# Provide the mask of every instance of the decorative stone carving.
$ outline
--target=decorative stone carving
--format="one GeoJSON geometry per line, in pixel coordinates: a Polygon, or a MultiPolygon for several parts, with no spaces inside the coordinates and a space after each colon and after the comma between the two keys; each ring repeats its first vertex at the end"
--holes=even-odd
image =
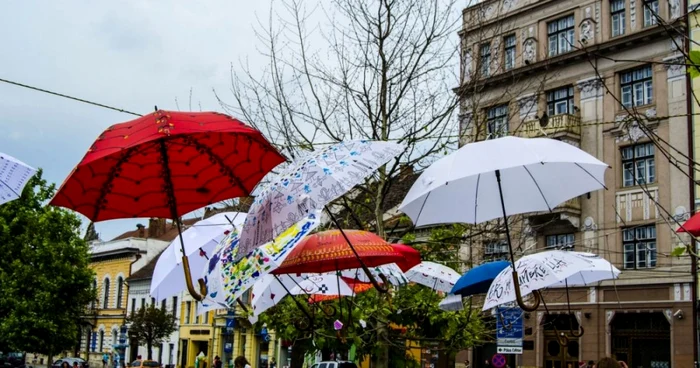
{"type": "Polygon", "coordinates": [[[672,310],[670,309],[665,309],[664,311],[664,315],[667,319],[670,324],[673,324],[672,310]]]}
{"type": "Polygon", "coordinates": [[[606,323],[609,325],[613,318],[615,314],[615,311],[606,311],[606,323]]]}
{"type": "Polygon", "coordinates": [[[631,31],[635,31],[636,27],[636,17],[637,19],[636,12],[636,1],[634,0],[630,0],[630,25],[631,31]]]}
{"type": "Polygon", "coordinates": [[[683,300],[686,301],[690,301],[691,299],[691,293],[690,284],[688,283],[684,283],[683,286],[683,300]]]}
{"type": "Polygon", "coordinates": [[[687,221],[690,217],[690,215],[684,206],[679,206],[675,208],[673,218],[676,221],[681,223],[687,221]]]}
{"type": "Polygon", "coordinates": [[[473,72],[472,69],[472,59],[471,50],[467,48],[465,48],[463,52],[463,83],[465,83],[471,81],[473,72]]]}
{"type": "Polygon", "coordinates": [[[685,77],[685,70],[686,66],[685,64],[685,60],[683,56],[674,56],[672,57],[664,58],[663,60],[664,64],[665,62],[664,67],[667,71],[667,79],[671,79],[679,77],[685,77]]]}
{"type": "Polygon", "coordinates": [[[537,94],[529,94],[531,95],[522,96],[518,98],[517,103],[518,101],[520,120],[530,119],[534,119],[537,114],[537,94]]]}
{"type": "Polygon", "coordinates": [[[649,119],[651,119],[656,118],[657,114],[656,108],[655,107],[651,107],[645,111],[645,116],[649,119]]]}
{"type": "Polygon", "coordinates": [[[620,114],[622,115],[617,115],[615,118],[616,125],[618,125],[622,122],[626,121],[629,116],[630,115],[624,114],[620,114]]]}
{"type": "Polygon", "coordinates": [[[598,229],[597,225],[594,221],[592,217],[588,216],[584,220],[583,226],[581,227],[581,231],[597,231],[598,229]]]}
{"type": "Polygon", "coordinates": [[[593,39],[593,27],[590,20],[585,20],[581,23],[580,30],[580,41],[585,44],[589,42],[589,41],[593,39]]]}
{"type": "Polygon", "coordinates": [[[589,294],[589,303],[596,303],[597,300],[596,287],[591,287],[590,286],[588,296],[589,294]]]}
{"type": "Polygon", "coordinates": [[[536,58],[535,51],[535,43],[534,39],[530,38],[528,38],[524,43],[524,47],[523,58],[525,62],[531,63],[535,62],[536,58]]]}
{"type": "Polygon", "coordinates": [[[671,16],[671,19],[676,19],[680,17],[681,15],[681,7],[680,0],[669,0],[669,4],[671,16]]]}
{"type": "Polygon", "coordinates": [[[592,98],[599,98],[603,96],[603,81],[596,77],[588,79],[577,81],[577,86],[580,92],[580,99],[583,101],[592,98]]]}

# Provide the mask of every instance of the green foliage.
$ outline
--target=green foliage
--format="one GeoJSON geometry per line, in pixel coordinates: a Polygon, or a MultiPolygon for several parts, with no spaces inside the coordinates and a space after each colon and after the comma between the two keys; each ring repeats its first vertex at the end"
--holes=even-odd
{"type": "Polygon", "coordinates": [[[699,76],[700,76],[700,51],[696,50],[692,50],[694,51],[690,51],[688,64],[690,64],[688,67],[688,72],[690,73],[690,77],[694,79],[695,78],[699,76]]]}
{"type": "Polygon", "coordinates": [[[147,359],[152,359],[152,348],[154,344],[157,345],[163,343],[177,329],[175,316],[163,309],[157,308],[153,305],[141,308],[128,317],[126,321],[131,324],[129,331],[129,336],[139,342],[139,344],[146,345],[148,354],[147,359]]]}
{"type": "Polygon", "coordinates": [[[74,347],[78,340],[80,327],[79,322],[87,306],[95,297],[91,286],[94,275],[89,266],[89,248],[80,236],[80,219],[70,211],[56,207],[45,205],[55,192],[55,186],[47,184],[40,169],[25,188],[20,199],[0,205],[0,241],[3,253],[0,259],[0,335],[0,350],[30,351],[49,355],[74,347]]]}

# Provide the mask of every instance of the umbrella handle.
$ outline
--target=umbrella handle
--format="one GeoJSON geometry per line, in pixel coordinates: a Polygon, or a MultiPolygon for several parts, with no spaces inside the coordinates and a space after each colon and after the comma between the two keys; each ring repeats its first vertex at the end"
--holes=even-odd
{"type": "Polygon", "coordinates": [[[554,328],[557,338],[557,340],[560,346],[563,347],[567,347],[569,342],[569,338],[565,335],[564,334],[559,332],[556,328],[554,328]]]}
{"type": "Polygon", "coordinates": [[[584,330],[583,326],[579,326],[579,328],[577,331],[573,331],[573,329],[570,329],[570,334],[574,337],[578,338],[584,335],[585,330],[584,330]]]}
{"type": "Polygon", "coordinates": [[[192,278],[190,268],[189,261],[187,256],[183,255],[182,260],[185,277],[186,284],[188,291],[193,298],[197,301],[202,301],[207,294],[207,287],[203,279],[199,279],[198,282],[200,289],[200,294],[195,289],[192,278]]]}
{"type": "Polygon", "coordinates": [[[541,297],[540,292],[536,290],[532,292],[534,299],[534,304],[530,305],[525,304],[523,298],[521,294],[519,280],[517,271],[514,270],[512,273],[512,277],[516,296],[516,300],[518,304],[521,309],[527,312],[533,312],[537,310],[539,306],[541,301],[541,297]]]}
{"type": "Polygon", "coordinates": [[[249,313],[249,311],[247,307],[240,298],[236,298],[236,301],[238,305],[242,308],[245,313],[249,313]]]}

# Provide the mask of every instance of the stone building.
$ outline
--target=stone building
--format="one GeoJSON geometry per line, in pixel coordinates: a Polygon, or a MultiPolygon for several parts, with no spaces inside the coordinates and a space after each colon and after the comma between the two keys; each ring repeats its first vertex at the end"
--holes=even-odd
{"type": "MultiPolygon", "coordinates": [[[[575,198],[549,212],[523,215],[520,235],[525,239],[524,252],[556,247],[592,252],[607,258],[623,272],[619,279],[585,288],[569,289],[570,305],[561,289],[543,293],[550,313],[542,309],[525,315],[524,354],[510,358],[512,363],[525,367],[574,367],[582,362],[612,355],[634,367],[691,367],[693,363],[692,313],[690,261],[669,256],[674,247],[689,240],[676,234],[677,222],[688,218],[692,200],[687,165],[676,165],[675,159],[689,153],[686,83],[682,54],[684,27],[680,0],[504,0],[482,2],[464,9],[460,35],[462,55],[461,85],[454,89],[461,101],[460,127],[461,144],[506,135],[533,137],[546,135],[580,147],[610,165],[605,182],[608,189],[575,198]],[[557,332],[567,335],[570,341],[565,347],[557,341],[557,332]],[[581,337],[574,336],[580,325],[585,331],[581,337]]],[[[485,239],[480,246],[484,258],[503,257],[507,249],[501,239],[485,239]]],[[[487,344],[470,352],[473,364],[480,364],[497,353],[495,344],[487,344]]]]}

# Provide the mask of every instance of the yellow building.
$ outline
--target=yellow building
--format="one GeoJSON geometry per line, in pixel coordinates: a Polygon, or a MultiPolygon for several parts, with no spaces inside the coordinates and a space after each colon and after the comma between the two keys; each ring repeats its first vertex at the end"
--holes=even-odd
{"type": "Polygon", "coordinates": [[[101,364],[103,353],[113,353],[113,345],[118,343],[119,327],[124,325],[126,316],[128,286],[125,280],[134,272],[145,266],[157,255],[165,249],[174,236],[164,220],[152,219],[149,224],[149,229],[139,224],[136,230],[122,234],[113,240],[102,242],[92,242],[90,251],[91,261],[90,266],[95,272],[95,277],[93,285],[97,292],[97,299],[92,302],[83,321],[86,327],[81,335],[81,345],[78,353],[89,361],[91,365],[97,366],[101,364]]]}

